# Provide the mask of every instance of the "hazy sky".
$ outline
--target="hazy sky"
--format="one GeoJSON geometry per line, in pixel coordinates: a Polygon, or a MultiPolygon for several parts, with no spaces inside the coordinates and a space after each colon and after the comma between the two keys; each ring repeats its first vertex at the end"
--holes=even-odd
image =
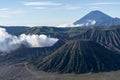
{"type": "Polygon", "coordinates": [[[119,17],[120,19],[120,0],[0,0],[0,25],[29,25],[33,26],[40,25],[57,25],[71,23],[77,20],[82,17],[86,14],[90,12],[91,11],[95,10],[99,10],[113,17],[119,17]]]}

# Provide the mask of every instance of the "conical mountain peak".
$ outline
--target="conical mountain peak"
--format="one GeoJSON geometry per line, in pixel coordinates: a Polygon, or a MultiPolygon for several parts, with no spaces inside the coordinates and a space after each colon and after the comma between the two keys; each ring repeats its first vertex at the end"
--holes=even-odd
{"type": "Polygon", "coordinates": [[[70,41],[65,44],[52,54],[51,55],[46,57],[39,61],[38,65],[36,65],[37,69],[42,70],[48,72],[52,72],[69,73],[79,73],[96,72],[107,71],[119,69],[120,67],[120,59],[119,61],[120,55],[115,53],[114,53],[110,51],[104,47],[95,42],[91,41],[86,41],[88,40],[83,41],[79,40],[73,40],[75,41],[70,41]]]}
{"type": "Polygon", "coordinates": [[[96,18],[113,18],[104,13],[100,11],[96,10],[94,11],[92,11],[86,15],[86,17],[91,16],[95,19],[96,18]]]}
{"type": "Polygon", "coordinates": [[[94,10],[96,11],[92,11],[86,15],[82,18],[78,20],[75,22],[73,23],[76,25],[80,24],[78,25],[88,26],[93,26],[97,27],[100,26],[98,27],[103,26],[107,26],[105,27],[116,25],[120,25],[120,20],[118,19],[113,18],[106,14],[98,10],[94,10]]]}
{"type": "Polygon", "coordinates": [[[97,14],[95,13],[99,14],[103,14],[107,15],[101,11],[97,10],[93,10],[95,11],[92,11],[89,13],[88,14],[92,13],[97,14]]]}

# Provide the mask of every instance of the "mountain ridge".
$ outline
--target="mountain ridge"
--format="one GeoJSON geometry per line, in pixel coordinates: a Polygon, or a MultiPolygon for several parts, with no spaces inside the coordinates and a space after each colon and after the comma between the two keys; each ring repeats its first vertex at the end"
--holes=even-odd
{"type": "Polygon", "coordinates": [[[119,61],[120,54],[115,53],[109,50],[97,43],[92,41],[86,40],[71,40],[73,41],[69,41],[53,53],[50,55],[40,60],[36,66],[36,67],[38,70],[42,70],[47,72],[51,72],[68,73],[82,73],[95,72],[99,72],[115,70],[119,69],[120,65],[119,66],[120,60],[119,61]]]}
{"type": "Polygon", "coordinates": [[[96,11],[91,11],[91,12],[85,15],[85,16],[73,23],[75,25],[89,26],[99,27],[102,26],[113,26],[120,25],[120,19],[118,18],[113,18],[110,16],[98,10],[94,10],[96,11]]]}

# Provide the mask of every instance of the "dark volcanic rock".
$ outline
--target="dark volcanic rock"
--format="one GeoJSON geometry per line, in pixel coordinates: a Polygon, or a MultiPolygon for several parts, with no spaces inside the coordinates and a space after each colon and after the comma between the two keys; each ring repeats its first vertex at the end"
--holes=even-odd
{"type": "Polygon", "coordinates": [[[82,40],[84,41],[76,40],[74,41],[70,41],[66,43],[66,44],[59,48],[59,49],[49,56],[45,57],[45,58],[40,60],[39,62],[36,66],[37,69],[42,70],[47,72],[51,72],[68,73],[81,73],[94,72],[98,72],[107,71],[116,70],[120,69],[120,55],[111,51],[110,51],[104,47],[100,45],[99,44],[92,41],[88,41],[82,40]]]}
{"type": "Polygon", "coordinates": [[[38,47],[32,48],[28,48],[24,46],[22,46],[16,50],[11,52],[11,53],[8,54],[2,57],[1,55],[0,63],[2,60],[2,62],[4,61],[15,62],[28,61],[32,62],[31,61],[33,62],[36,61],[36,60],[44,57],[51,54],[52,53],[60,47],[65,43],[63,40],[60,40],[53,45],[54,46],[48,47],[40,47],[42,48],[38,47]]]}
{"type": "Polygon", "coordinates": [[[72,39],[88,39],[96,42],[107,47],[108,48],[113,50],[118,51],[120,52],[120,28],[111,30],[107,29],[106,30],[100,29],[90,29],[88,30],[84,33],[73,37],[72,39]]]}

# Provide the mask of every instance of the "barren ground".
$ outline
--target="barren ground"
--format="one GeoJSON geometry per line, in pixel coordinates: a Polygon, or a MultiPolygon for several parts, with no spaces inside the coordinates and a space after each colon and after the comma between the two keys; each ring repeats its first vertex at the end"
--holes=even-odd
{"type": "Polygon", "coordinates": [[[24,63],[19,63],[17,64],[0,64],[0,80],[120,80],[120,71],[105,72],[101,73],[94,73],[80,74],[81,75],[75,74],[62,74],[52,73],[48,73],[40,71],[34,71],[28,68],[26,64],[24,63]]]}

